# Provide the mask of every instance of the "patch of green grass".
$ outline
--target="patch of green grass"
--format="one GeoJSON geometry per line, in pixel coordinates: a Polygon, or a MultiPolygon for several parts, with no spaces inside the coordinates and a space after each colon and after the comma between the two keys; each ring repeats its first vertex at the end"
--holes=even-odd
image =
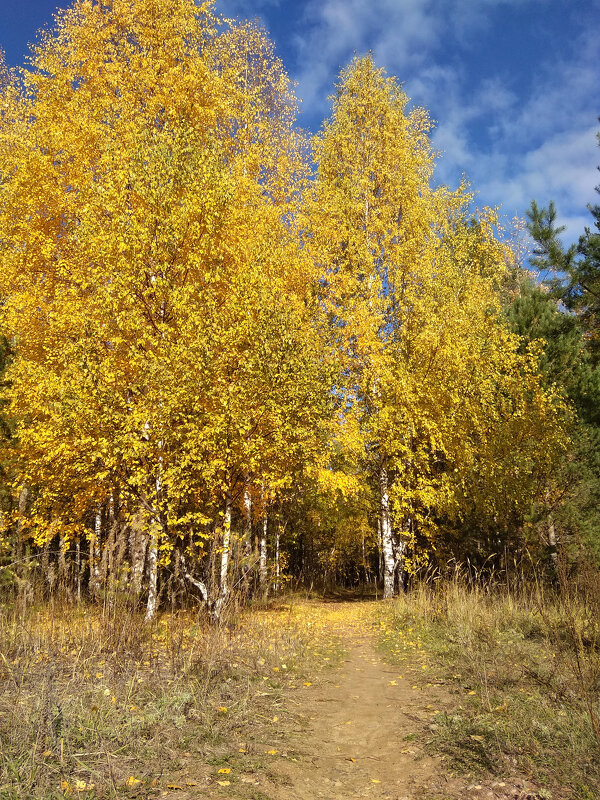
{"type": "Polygon", "coordinates": [[[535,593],[519,596],[470,590],[455,583],[434,588],[422,586],[388,606],[378,621],[380,647],[388,659],[399,664],[426,664],[426,681],[444,685],[447,707],[432,718],[428,733],[430,750],[445,754],[452,769],[475,776],[522,774],[551,791],[554,798],[573,797],[583,800],[600,797],[600,743],[594,723],[600,696],[600,655],[597,624],[593,620],[594,606],[575,597],[561,598],[535,593]]]}

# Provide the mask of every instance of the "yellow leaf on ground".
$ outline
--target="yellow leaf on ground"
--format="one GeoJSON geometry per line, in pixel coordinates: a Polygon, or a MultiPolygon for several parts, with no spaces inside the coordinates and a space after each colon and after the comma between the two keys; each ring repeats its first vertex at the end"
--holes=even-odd
{"type": "Polygon", "coordinates": [[[229,774],[231,773],[231,769],[229,768],[222,768],[218,770],[218,774],[229,774]]]}
{"type": "Polygon", "coordinates": [[[231,785],[231,782],[227,780],[220,780],[222,781],[217,781],[217,784],[221,786],[226,787],[231,785]]]}
{"type": "Polygon", "coordinates": [[[74,781],[73,787],[78,791],[86,791],[91,790],[95,787],[93,783],[87,783],[86,781],[78,779],[74,781]]]}

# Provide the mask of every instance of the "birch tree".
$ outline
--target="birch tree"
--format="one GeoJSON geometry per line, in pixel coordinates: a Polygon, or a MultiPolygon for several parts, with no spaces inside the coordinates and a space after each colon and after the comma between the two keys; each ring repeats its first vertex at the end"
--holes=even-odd
{"type": "Polygon", "coordinates": [[[407,98],[394,79],[387,78],[369,57],[356,60],[342,73],[331,115],[316,143],[318,173],[312,211],[312,246],[323,271],[323,295],[331,316],[332,338],[342,359],[344,380],[338,390],[345,400],[346,412],[357,416],[364,447],[364,464],[378,490],[384,573],[384,597],[389,597],[408,566],[418,566],[417,536],[434,540],[438,516],[458,491],[453,477],[491,456],[487,445],[498,438],[487,422],[495,417],[503,431],[515,414],[523,423],[527,464],[532,453],[545,450],[555,458],[560,426],[552,392],[545,392],[535,376],[535,355],[520,356],[517,338],[506,332],[499,318],[498,290],[511,255],[496,234],[494,213],[484,210],[475,220],[469,220],[467,189],[432,188],[434,161],[429,141],[430,121],[422,108],[407,112],[407,98]],[[542,418],[548,435],[538,451],[534,444],[542,418]]]}
{"type": "MultiPolygon", "coordinates": [[[[233,509],[246,474],[256,475],[274,487],[289,480],[290,468],[316,450],[318,420],[324,409],[321,349],[314,320],[313,265],[300,249],[293,216],[307,171],[301,136],[293,130],[295,102],[289,81],[263,32],[253,26],[229,27],[215,16],[210,2],[198,5],[191,0],[116,0],[108,4],[75,3],[37,45],[2,140],[0,172],[8,177],[0,187],[0,293],[6,297],[4,328],[16,341],[17,357],[11,369],[10,409],[19,422],[20,445],[15,484],[27,476],[37,485],[30,529],[40,545],[47,539],[49,520],[59,520],[66,540],[88,540],[93,591],[98,533],[90,518],[118,490],[130,519],[143,519],[144,532],[132,551],[132,579],[137,588],[144,551],[149,571],[147,617],[155,613],[160,568],[190,535],[202,553],[214,530],[220,536],[221,560],[216,598],[228,597],[233,509]]],[[[199,582],[188,559],[188,574],[199,582]]]]}

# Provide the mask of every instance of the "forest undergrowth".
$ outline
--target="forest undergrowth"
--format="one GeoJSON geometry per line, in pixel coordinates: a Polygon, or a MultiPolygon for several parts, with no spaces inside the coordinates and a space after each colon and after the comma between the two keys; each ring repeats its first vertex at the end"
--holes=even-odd
{"type": "Polygon", "coordinates": [[[145,625],[141,615],[126,606],[102,609],[51,604],[19,611],[16,607],[0,606],[0,799],[76,797],[80,800],[111,797],[148,798],[173,790],[199,788],[227,796],[232,781],[254,797],[252,774],[276,774],[278,758],[294,758],[286,749],[286,731],[296,722],[281,702],[285,691],[311,684],[316,673],[339,659],[340,645],[319,622],[319,614],[303,608],[300,615],[293,601],[230,616],[227,624],[216,627],[189,610],[161,614],[152,625],[145,625]]]}
{"type": "MultiPolygon", "coordinates": [[[[586,580],[559,591],[533,585],[521,588],[469,586],[459,579],[436,585],[420,584],[393,601],[334,602],[292,594],[242,611],[230,610],[226,624],[216,626],[192,610],[164,611],[149,625],[131,605],[116,598],[112,604],[0,606],[0,796],[3,800],[77,798],[229,797],[266,800],[261,788],[284,781],[285,760],[301,771],[304,756],[295,750],[299,742],[318,750],[319,742],[304,742],[305,704],[317,686],[326,694],[328,667],[338,667],[353,639],[342,631],[373,632],[383,657],[400,667],[417,704],[430,710],[409,735],[440,760],[449,774],[468,787],[492,781],[517,785],[520,778],[534,783],[538,800],[592,800],[600,796],[600,739],[597,728],[600,682],[600,593],[593,572],[586,580]]],[[[406,752],[406,736],[398,734],[398,752],[406,752]]]]}
{"type": "Polygon", "coordinates": [[[445,685],[452,699],[433,716],[428,732],[428,749],[445,757],[451,771],[476,780],[494,775],[499,778],[518,772],[544,787],[538,797],[594,800],[600,796],[600,635],[600,587],[597,573],[591,572],[580,586],[569,586],[563,574],[560,591],[527,584],[516,590],[467,586],[459,580],[434,586],[423,584],[383,608],[379,620],[379,644],[388,659],[395,663],[413,662],[417,652],[424,668],[423,679],[414,690],[427,691],[427,686],[445,685]]]}

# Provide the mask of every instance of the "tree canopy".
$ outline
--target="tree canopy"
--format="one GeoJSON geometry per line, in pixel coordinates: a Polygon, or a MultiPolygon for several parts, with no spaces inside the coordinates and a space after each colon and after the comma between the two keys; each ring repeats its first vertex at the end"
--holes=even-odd
{"type": "MultiPolygon", "coordinates": [[[[416,570],[456,557],[487,558],[523,546],[526,515],[544,497],[569,446],[570,407],[585,395],[586,367],[576,354],[580,339],[564,345],[573,364],[571,389],[558,389],[559,358],[538,345],[547,328],[535,333],[516,304],[508,322],[502,297],[514,260],[490,208],[474,213],[468,188],[435,187],[429,119],[369,57],[355,59],[341,74],[331,116],[312,143],[298,128],[293,87],[262,28],[219,18],[212,3],[189,0],[77,0],[33,48],[30,67],[18,77],[0,68],[0,324],[12,357],[5,367],[2,398],[15,435],[2,448],[7,491],[4,540],[34,547],[56,566],[64,591],[127,588],[145,599],[149,619],[166,588],[174,596],[191,585],[216,615],[234,587],[250,594],[280,585],[285,573],[303,580],[325,572],[345,580],[382,580],[388,597],[416,570]]],[[[586,265],[593,256],[593,235],[580,250],[586,265]]],[[[548,258],[555,258],[553,234],[547,241],[548,258]]]]}

